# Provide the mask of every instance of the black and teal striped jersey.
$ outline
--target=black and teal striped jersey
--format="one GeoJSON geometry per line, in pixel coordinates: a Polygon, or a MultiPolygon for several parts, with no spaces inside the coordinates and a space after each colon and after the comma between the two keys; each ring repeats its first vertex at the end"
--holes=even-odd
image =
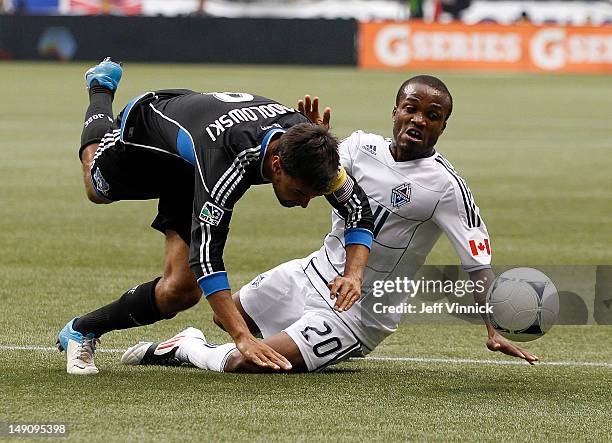
{"type": "MultiPolygon", "coordinates": [[[[205,295],[230,288],[222,259],[234,205],[252,185],[267,183],[262,174],[262,165],[268,144],[274,136],[297,124],[310,121],[296,110],[264,97],[243,93],[201,93],[188,90],[161,90],[142,94],[131,101],[119,116],[120,140],[125,144],[164,152],[181,158],[195,167],[194,196],[190,251],[190,264],[205,295]]],[[[348,174],[332,195],[325,196],[335,209],[345,216],[348,239],[347,244],[363,244],[369,247],[372,238],[373,220],[367,196],[348,174]]]]}

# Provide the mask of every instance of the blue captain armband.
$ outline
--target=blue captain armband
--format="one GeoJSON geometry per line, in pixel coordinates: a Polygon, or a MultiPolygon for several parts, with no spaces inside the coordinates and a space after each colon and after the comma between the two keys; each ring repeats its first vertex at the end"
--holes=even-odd
{"type": "Polygon", "coordinates": [[[345,247],[351,245],[356,244],[365,246],[369,249],[371,249],[373,239],[373,235],[371,231],[367,229],[363,228],[352,228],[347,230],[346,230],[344,235],[345,241],[345,247]]]}
{"type": "Polygon", "coordinates": [[[229,280],[228,280],[226,271],[221,271],[201,277],[198,281],[198,284],[206,297],[220,291],[225,290],[230,290],[229,280]]]}

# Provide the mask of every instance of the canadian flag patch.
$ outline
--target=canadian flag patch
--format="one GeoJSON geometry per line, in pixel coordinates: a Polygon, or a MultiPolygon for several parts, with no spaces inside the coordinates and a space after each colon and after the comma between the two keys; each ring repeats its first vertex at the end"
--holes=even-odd
{"type": "Polygon", "coordinates": [[[469,245],[473,256],[486,255],[491,255],[489,239],[485,239],[477,243],[473,240],[469,240],[469,245]]]}

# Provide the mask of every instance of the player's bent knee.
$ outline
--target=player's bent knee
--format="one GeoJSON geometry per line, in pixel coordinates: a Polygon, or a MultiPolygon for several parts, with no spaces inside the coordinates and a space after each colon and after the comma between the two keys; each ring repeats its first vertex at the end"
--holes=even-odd
{"type": "Polygon", "coordinates": [[[96,204],[107,204],[112,203],[112,201],[102,197],[95,190],[91,181],[90,170],[84,170],[83,178],[85,190],[86,195],[89,201],[96,204]]]}
{"type": "Polygon", "coordinates": [[[202,294],[201,290],[195,282],[194,283],[171,279],[162,279],[158,284],[158,288],[160,295],[168,305],[172,306],[177,311],[185,310],[197,304],[201,300],[202,294]]]}
{"type": "Polygon", "coordinates": [[[83,170],[83,179],[86,195],[89,201],[96,204],[108,204],[113,202],[101,196],[94,189],[91,178],[91,170],[97,149],[99,148],[99,144],[95,143],[86,147],[80,154],[83,170]]]}
{"type": "Polygon", "coordinates": [[[196,305],[201,299],[202,295],[201,290],[197,289],[198,290],[181,291],[177,292],[173,292],[170,297],[172,299],[178,310],[185,310],[190,308],[196,305]]]}
{"type": "Polygon", "coordinates": [[[91,186],[85,186],[86,195],[89,201],[95,204],[108,204],[112,202],[110,201],[102,198],[96,194],[96,193],[91,186]]]}

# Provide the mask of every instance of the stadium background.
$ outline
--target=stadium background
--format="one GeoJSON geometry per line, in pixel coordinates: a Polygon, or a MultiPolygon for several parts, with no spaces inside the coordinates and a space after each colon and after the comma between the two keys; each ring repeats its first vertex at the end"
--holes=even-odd
{"type": "MultiPolygon", "coordinates": [[[[612,338],[609,290],[602,290],[597,317],[594,274],[612,262],[612,231],[610,186],[612,35],[611,2],[487,1],[457,2],[333,1],[241,2],[206,0],[201,11],[197,0],[88,1],[2,1],[0,20],[0,133],[0,202],[0,385],[4,399],[0,407],[0,440],[7,422],[63,422],[69,424],[71,440],[353,440],[609,440],[612,433],[608,411],[612,396],[612,338]],[[484,349],[484,328],[468,324],[405,324],[367,360],[347,363],[325,373],[300,376],[236,376],[173,368],[125,368],[118,364],[119,350],[143,338],[162,339],[188,324],[200,326],[214,342],[228,339],[212,323],[206,302],[168,322],[105,335],[97,361],[103,372],[92,380],[66,376],[64,356],[50,350],[56,333],[72,313],[87,311],[109,301],[135,283],[158,275],[162,258],[162,238],[147,226],[155,211],[155,202],[122,202],[106,207],[91,205],[84,199],[76,151],[86,99],[82,76],[87,67],[108,54],[125,60],[125,75],[115,101],[115,111],[143,90],[171,87],[256,92],[290,105],[307,92],[333,107],[332,128],[341,138],[358,129],[390,135],[390,113],[398,84],[419,71],[441,76],[455,96],[455,112],[438,147],[466,178],[484,214],[493,242],[495,264],[544,266],[565,277],[587,305],[588,320],[556,326],[547,336],[525,346],[544,361],[534,369],[484,349]]],[[[326,202],[316,201],[307,210],[279,208],[269,188],[251,189],[237,209],[225,259],[235,289],[263,270],[317,249],[330,223],[326,202]]],[[[436,265],[458,263],[448,241],[441,240],[427,262],[436,265]]]]}

